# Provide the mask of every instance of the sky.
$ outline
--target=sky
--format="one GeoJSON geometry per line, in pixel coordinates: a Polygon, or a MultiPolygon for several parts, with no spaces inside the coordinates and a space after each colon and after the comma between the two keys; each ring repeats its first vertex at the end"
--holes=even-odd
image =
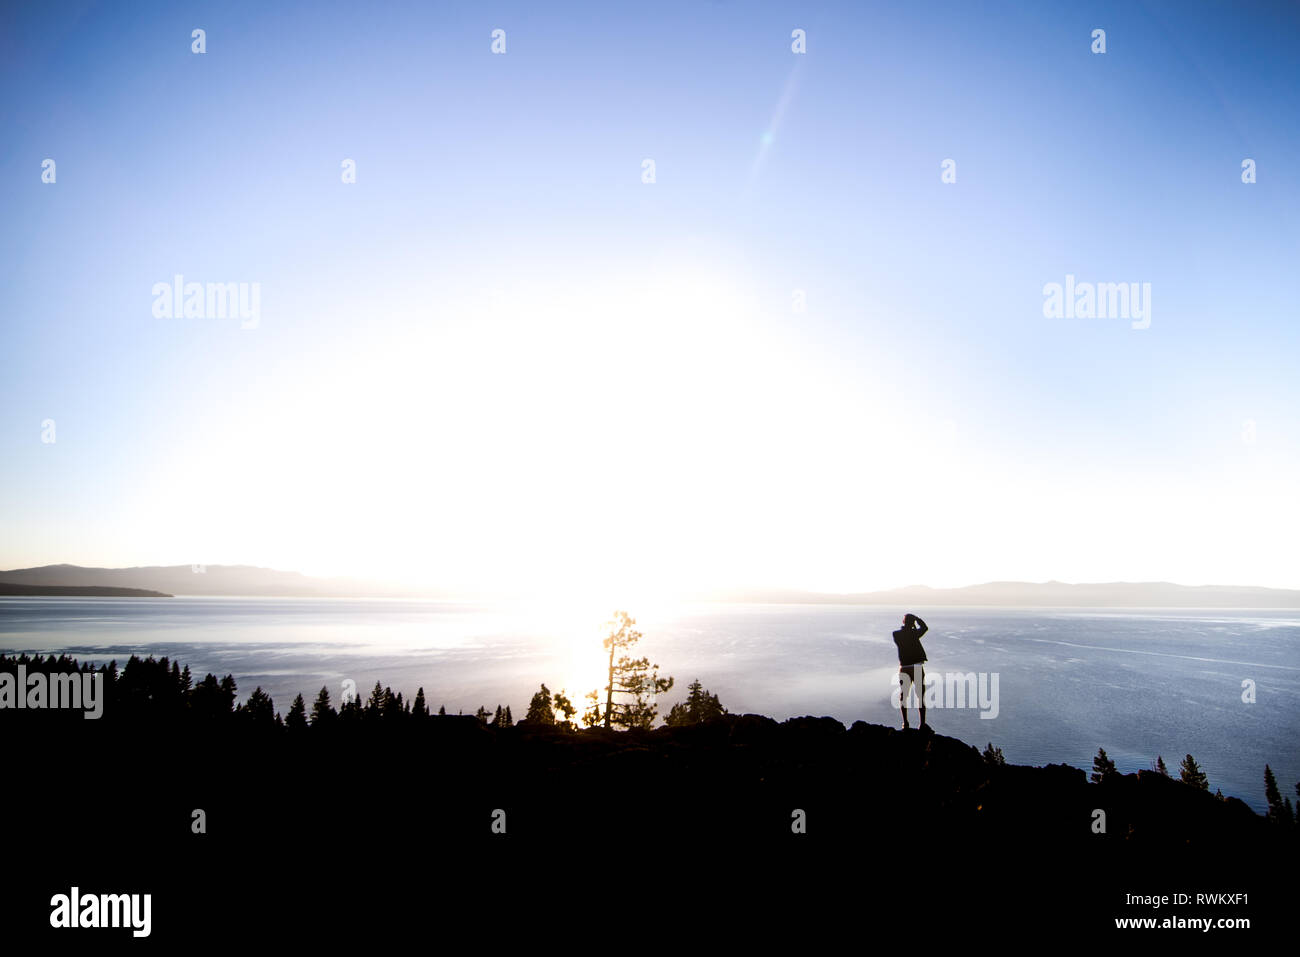
{"type": "Polygon", "coordinates": [[[643,4],[50,3],[3,6],[0,34],[0,569],[38,565],[247,564],[455,588],[606,593],[768,585],[835,591],[1004,580],[1151,581],[1300,587],[1297,262],[1300,257],[1300,6],[1244,3],[695,3],[643,4]],[[1138,283],[1147,316],[1046,316],[1047,286],[1068,283],[1138,283]],[[185,283],[257,285],[255,316],[160,315],[176,275],[185,283]]]}

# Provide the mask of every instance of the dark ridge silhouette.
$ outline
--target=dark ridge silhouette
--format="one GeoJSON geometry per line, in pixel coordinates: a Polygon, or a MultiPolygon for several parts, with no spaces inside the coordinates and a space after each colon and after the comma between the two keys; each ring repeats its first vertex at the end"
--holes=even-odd
{"type": "MultiPolygon", "coordinates": [[[[355,866],[397,853],[411,860],[444,904],[469,891],[460,882],[497,881],[500,870],[542,859],[577,876],[607,859],[634,869],[707,853],[720,867],[784,875],[794,896],[850,863],[859,892],[885,893],[904,873],[947,882],[943,907],[1015,897],[1021,925],[1054,913],[1048,891],[1093,896],[1098,927],[1118,913],[1113,890],[1121,875],[1141,890],[1143,866],[1182,874],[1244,853],[1293,857],[1298,829],[1259,816],[1238,798],[1223,798],[1156,772],[1106,773],[1093,785],[1080,767],[1007,765],[991,744],[985,752],[945,735],[809,716],[779,722],[757,714],[727,714],[701,687],[694,696],[699,722],[679,710],[674,726],[619,731],[546,721],[545,685],[520,723],[430,713],[421,690],[414,708],[385,688],[334,705],[327,690],[296,698],[284,719],[260,687],[239,703],[233,676],[195,678],[175,661],[132,657],[123,668],[105,664],[103,716],[89,721],[78,711],[0,709],[0,725],[16,777],[6,796],[6,848],[35,875],[22,892],[36,901],[67,890],[72,872],[85,887],[99,880],[116,889],[135,880],[156,890],[155,920],[190,932],[214,893],[275,921],[293,889],[281,865],[293,864],[295,874],[328,873],[334,899],[343,887],[354,904],[372,892],[386,909],[407,885],[367,884],[355,866]],[[205,833],[193,833],[195,809],[204,811],[205,833]],[[1096,810],[1104,810],[1105,833],[1095,831],[1096,810]],[[500,811],[505,833],[493,831],[500,811]]],[[[0,672],[85,673],[93,669],[68,657],[33,658],[0,656],[0,672]]],[[[1078,900],[1070,902],[1071,926],[1077,926],[1078,900]]]]}
{"type": "Polygon", "coordinates": [[[12,597],[17,596],[35,597],[42,596],[81,597],[175,597],[170,594],[146,589],[102,586],[74,586],[34,585],[18,583],[0,582],[0,596],[12,597]]]}
{"type": "MultiPolygon", "coordinates": [[[[430,714],[420,691],[418,709],[378,683],[366,702],[357,697],[334,708],[327,688],[321,688],[309,708],[300,694],[284,720],[260,687],[239,704],[234,676],[194,678],[176,662],[133,656],[119,672],[115,661],[96,669],[105,676],[102,718],[88,721],[79,710],[0,709],[0,721],[10,737],[70,729],[80,750],[132,739],[239,755],[239,762],[282,784],[286,811],[311,814],[291,798],[292,775],[327,757],[372,763],[379,757],[410,773],[458,781],[448,799],[519,800],[520,832],[587,831],[599,832],[635,809],[644,816],[638,828],[777,836],[790,830],[789,810],[810,805],[839,835],[872,834],[881,823],[1004,837],[1027,830],[1063,845],[1100,846],[1116,841],[1205,845],[1263,839],[1272,833],[1268,821],[1236,798],[1217,800],[1194,775],[1180,782],[1149,770],[1123,776],[1101,751],[1090,784],[1084,770],[1058,764],[1040,768],[1009,765],[956,739],[857,722],[849,729],[830,717],[770,718],[709,710],[709,720],[688,721],[680,710],[674,725],[618,731],[545,721],[540,697],[518,725],[500,705],[495,716],[430,714]],[[621,794],[608,819],[599,803],[574,806],[564,791],[580,794],[589,788],[621,794]],[[1106,807],[1107,833],[1094,835],[1089,827],[1091,811],[1106,807]],[[700,809],[726,804],[726,814],[700,814],[700,809]]],[[[232,797],[227,784],[202,761],[178,766],[148,762],[107,762],[107,776],[121,769],[156,801],[189,788],[204,789],[215,799],[232,797]]],[[[70,657],[0,657],[0,672],[64,674],[93,671],[70,657]]],[[[344,789],[346,808],[364,806],[366,793],[344,789]]],[[[317,808],[329,807],[331,791],[315,792],[317,808]]],[[[710,700],[700,688],[697,705],[710,700]]],[[[295,830],[287,818],[282,833],[295,830]]]]}

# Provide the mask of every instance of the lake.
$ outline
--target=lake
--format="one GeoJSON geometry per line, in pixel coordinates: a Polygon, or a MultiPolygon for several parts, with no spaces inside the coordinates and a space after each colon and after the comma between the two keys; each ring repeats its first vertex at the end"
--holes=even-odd
{"type": "MultiPolygon", "coordinates": [[[[1300,770],[1300,619],[1296,611],[1149,609],[1144,610],[966,608],[916,609],[931,627],[924,639],[930,677],[973,674],[986,691],[997,691],[995,707],[931,707],[926,717],[936,730],[980,747],[992,741],[1012,764],[1068,763],[1087,769],[1100,745],[1124,772],[1150,767],[1159,753],[1175,776],[1184,754],[1194,755],[1211,785],[1264,811],[1264,765],[1268,762],[1293,804],[1300,770]],[[1246,683],[1253,687],[1254,703],[1244,701],[1246,683]]],[[[581,709],[585,693],[601,684],[601,626],[609,611],[388,600],[176,597],[172,599],[0,598],[0,651],[66,653],[95,662],[152,654],[188,663],[196,675],[233,673],[242,699],[258,684],[271,694],[281,714],[300,691],[309,704],[323,685],[339,703],[348,681],[365,697],[377,679],[410,699],[421,686],[431,707],[466,713],[507,704],[518,721],[542,681],[553,691],[563,688],[581,709]]],[[[809,714],[899,726],[901,715],[890,699],[898,662],[891,636],[905,609],[879,606],[730,604],[690,604],[669,608],[632,610],[643,636],[634,654],[649,656],[676,684],[660,703],[660,714],[684,696],[688,682],[697,677],[729,710],[787,717],[809,714]]],[[[941,686],[951,692],[968,686],[951,679],[941,686]]]]}

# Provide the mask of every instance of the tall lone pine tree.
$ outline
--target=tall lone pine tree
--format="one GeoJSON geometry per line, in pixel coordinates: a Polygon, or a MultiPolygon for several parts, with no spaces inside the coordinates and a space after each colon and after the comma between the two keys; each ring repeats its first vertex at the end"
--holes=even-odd
{"type": "Polygon", "coordinates": [[[605,709],[601,711],[596,690],[587,694],[592,703],[583,720],[591,727],[602,723],[607,730],[614,724],[626,729],[651,727],[658,709],[652,702],[653,697],[669,690],[674,682],[672,677],[658,678],[658,664],[652,665],[647,657],[633,659],[626,654],[618,655],[631,649],[642,636],[635,628],[635,621],[625,611],[616,611],[608,626],[610,630],[603,644],[609,653],[605,709]],[[630,701],[615,701],[615,695],[630,696],[630,701]]]}

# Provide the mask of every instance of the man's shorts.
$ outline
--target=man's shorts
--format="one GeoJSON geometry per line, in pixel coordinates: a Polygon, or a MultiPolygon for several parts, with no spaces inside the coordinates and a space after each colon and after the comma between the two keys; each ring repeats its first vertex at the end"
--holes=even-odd
{"type": "Polygon", "coordinates": [[[912,685],[916,685],[919,689],[924,687],[924,672],[922,662],[914,665],[910,665],[900,666],[899,671],[900,675],[905,675],[907,680],[903,682],[902,688],[905,695],[912,685]],[[918,679],[921,684],[917,685],[918,679]],[[919,675],[914,672],[919,672],[919,675]]]}

